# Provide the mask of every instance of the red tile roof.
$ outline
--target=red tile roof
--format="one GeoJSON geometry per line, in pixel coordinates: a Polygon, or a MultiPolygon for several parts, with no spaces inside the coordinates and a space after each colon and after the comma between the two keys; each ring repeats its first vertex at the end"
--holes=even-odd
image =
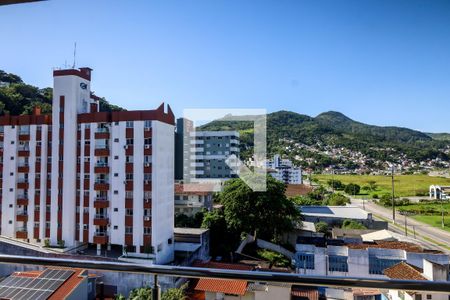
{"type": "Polygon", "coordinates": [[[228,294],[241,295],[245,295],[247,286],[247,281],[241,280],[233,280],[211,279],[207,279],[201,278],[198,282],[195,288],[197,290],[208,292],[216,292],[228,294]]]}
{"type": "Polygon", "coordinates": [[[175,194],[180,195],[200,195],[205,196],[212,193],[212,189],[213,191],[214,185],[210,184],[203,184],[205,183],[199,184],[185,184],[175,183],[175,194]]]}
{"type": "MultiPolygon", "coordinates": [[[[198,280],[195,289],[200,291],[221,293],[239,295],[243,295],[246,293],[247,285],[247,281],[243,280],[236,280],[216,279],[202,278],[198,280]]],[[[192,265],[193,267],[204,268],[222,269],[231,270],[237,270],[250,271],[254,268],[251,266],[239,264],[233,264],[217,262],[211,262],[213,261],[205,262],[197,261],[192,265]]]]}
{"type": "Polygon", "coordinates": [[[407,280],[428,280],[427,278],[422,275],[422,270],[416,267],[404,262],[402,262],[384,270],[384,274],[390,278],[392,279],[407,280]]]}

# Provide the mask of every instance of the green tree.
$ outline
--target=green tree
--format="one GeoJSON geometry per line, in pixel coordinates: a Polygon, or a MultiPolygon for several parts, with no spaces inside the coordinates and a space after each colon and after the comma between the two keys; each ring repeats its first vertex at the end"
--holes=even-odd
{"type": "Polygon", "coordinates": [[[228,228],[225,218],[223,210],[213,210],[215,211],[205,213],[201,228],[206,228],[210,230],[210,253],[212,257],[219,256],[225,256],[235,251],[240,239],[240,233],[237,232],[228,228]]]}
{"type": "Polygon", "coordinates": [[[344,221],[342,225],[342,229],[367,229],[367,227],[360,223],[354,220],[347,220],[349,219],[345,220],[344,221]]]}
{"type": "Polygon", "coordinates": [[[300,213],[291,200],[288,200],[285,195],[285,185],[270,176],[266,176],[267,191],[263,192],[256,192],[249,188],[240,178],[230,180],[225,183],[224,190],[220,194],[220,201],[224,208],[225,219],[228,227],[236,232],[243,233],[255,233],[260,238],[268,240],[277,240],[284,233],[291,231],[296,224],[300,222],[300,213]]]}
{"type": "Polygon", "coordinates": [[[188,298],[185,293],[185,291],[187,288],[188,284],[187,283],[178,288],[171,288],[162,293],[161,298],[161,300],[184,300],[188,299],[188,298]]]}
{"type": "Polygon", "coordinates": [[[376,181],[371,180],[371,181],[368,182],[368,185],[371,191],[375,191],[377,188],[378,187],[376,181]]]}
{"type": "Polygon", "coordinates": [[[128,300],[146,300],[151,299],[152,295],[152,289],[148,287],[145,287],[141,288],[137,288],[132,290],[129,295],[128,300]]]}
{"type": "Polygon", "coordinates": [[[322,221],[320,222],[319,222],[315,224],[316,232],[325,234],[326,236],[329,232],[329,229],[328,224],[322,221]]]}
{"type": "Polygon", "coordinates": [[[350,199],[347,197],[339,193],[332,193],[334,194],[330,194],[325,201],[324,205],[337,206],[344,206],[349,203],[350,203],[350,199]]]}
{"type": "Polygon", "coordinates": [[[347,185],[346,186],[344,190],[345,192],[346,193],[350,195],[356,195],[360,193],[361,188],[358,184],[350,183],[347,185]]]}
{"type": "Polygon", "coordinates": [[[346,187],[345,186],[342,182],[343,181],[338,180],[335,180],[331,179],[333,180],[328,180],[327,182],[328,186],[329,186],[334,189],[337,190],[342,190],[346,187]]]}

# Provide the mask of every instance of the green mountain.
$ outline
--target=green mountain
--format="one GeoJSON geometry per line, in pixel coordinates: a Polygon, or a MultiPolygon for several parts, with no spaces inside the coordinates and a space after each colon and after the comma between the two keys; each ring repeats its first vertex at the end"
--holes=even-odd
{"type": "MultiPolygon", "coordinates": [[[[40,106],[43,113],[51,113],[52,97],[52,88],[49,87],[40,89],[40,88],[24,83],[22,79],[19,76],[0,70],[0,115],[7,113],[14,115],[30,114],[35,106],[40,106]]],[[[111,104],[104,99],[100,99],[100,111],[111,111],[124,110],[121,108],[111,104]]]]}
{"type": "MultiPolygon", "coordinates": [[[[291,157],[299,156],[312,158],[316,167],[323,167],[331,165],[344,164],[343,160],[337,155],[326,155],[330,149],[344,148],[356,152],[362,153],[369,161],[369,165],[388,161],[399,163],[406,159],[417,162],[438,158],[444,161],[448,161],[449,157],[445,150],[450,146],[450,139],[445,139],[446,135],[437,136],[405,128],[395,127],[385,127],[369,125],[353,120],[341,113],[332,111],[323,113],[315,117],[300,114],[288,111],[278,111],[267,115],[267,137],[269,154],[281,153],[291,157]],[[301,147],[295,146],[295,143],[300,143],[301,147]]],[[[242,151],[244,158],[250,154],[252,135],[252,126],[251,122],[225,121],[226,117],[222,120],[217,120],[202,126],[201,130],[210,130],[233,129],[240,130],[244,141],[242,151]]],[[[351,165],[351,160],[344,163],[351,165]]]]}

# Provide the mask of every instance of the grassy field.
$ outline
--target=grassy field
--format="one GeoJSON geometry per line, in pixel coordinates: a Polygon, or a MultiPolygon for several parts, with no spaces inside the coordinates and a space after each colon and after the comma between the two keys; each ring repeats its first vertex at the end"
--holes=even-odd
{"type": "MultiPolygon", "coordinates": [[[[442,220],[441,216],[425,216],[421,215],[419,216],[412,216],[412,218],[416,219],[416,220],[430,225],[434,227],[441,228],[442,230],[441,221],[442,220]]],[[[444,219],[445,228],[443,229],[450,232],[450,216],[445,216],[444,219]]]]}
{"type": "MultiPolygon", "coordinates": [[[[428,195],[429,187],[431,185],[445,185],[450,186],[450,178],[432,177],[425,175],[400,175],[395,177],[395,193],[397,197],[406,197],[428,195]]],[[[386,193],[391,193],[391,176],[354,175],[313,175],[313,180],[316,179],[323,185],[327,185],[327,181],[331,179],[339,180],[345,184],[354,183],[359,185],[362,187],[368,185],[368,182],[375,181],[377,186],[375,191],[366,192],[362,190],[361,193],[372,198],[375,194],[380,197],[386,193]]]]}

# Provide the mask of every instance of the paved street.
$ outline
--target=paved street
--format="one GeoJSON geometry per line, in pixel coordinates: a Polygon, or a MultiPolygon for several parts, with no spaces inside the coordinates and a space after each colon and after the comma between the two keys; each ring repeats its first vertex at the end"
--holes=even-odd
{"type": "MultiPolygon", "coordinates": [[[[450,232],[439,229],[415,220],[407,216],[408,235],[413,236],[414,229],[416,233],[416,238],[426,245],[432,245],[436,248],[442,251],[450,254],[450,249],[443,246],[450,247],[450,232]]],[[[377,216],[383,219],[392,221],[392,210],[385,208],[366,200],[363,206],[363,200],[354,198],[351,199],[352,204],[358,205],[362,208],[364,207],[366,211],[371,212],[376,219],[377,216]]],[[[401,226],[401,228],[390,223],[389,225],[389,229],[399,233],[404,233],[405,217],[396,212],[396,224],[401,226]]]]}

